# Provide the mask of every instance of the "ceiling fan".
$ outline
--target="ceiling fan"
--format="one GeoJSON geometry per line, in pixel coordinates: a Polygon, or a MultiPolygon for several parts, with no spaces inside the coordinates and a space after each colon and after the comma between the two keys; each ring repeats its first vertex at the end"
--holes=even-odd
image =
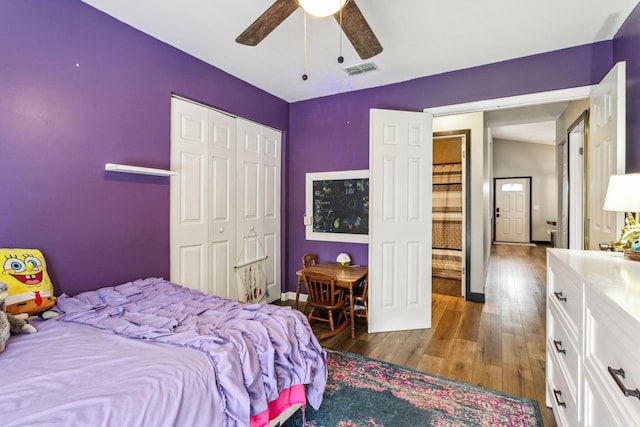
{"type": "MultiPolygon", "coordinates": [[[[354,0],[347,0],[341,10],[341,16],[339,8],[333,15],[339,24],[361,59],[368,59],[382,52],[383,48],[359,9],[354,0]]],[[[307,10],[303,0],[277,0],[241,34],[236,38],[236,42],[242,44],[250,46],[256,46],[299,7],[307,10]]]]}

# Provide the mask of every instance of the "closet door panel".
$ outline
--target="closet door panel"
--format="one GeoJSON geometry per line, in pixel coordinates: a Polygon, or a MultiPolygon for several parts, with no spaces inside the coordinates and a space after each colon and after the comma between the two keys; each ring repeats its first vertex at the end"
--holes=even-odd
{"type": "Polygon", "coordinates": [[[180,173],[176,176],[171,177],[170,196],[170,279],[187,287],[207,292],[209,272],[208,264],[207,223],[208,198],[207,159],[209,134],[208,113],[198,106],[181,100],[172,99],[171,144],[170,162],[172,170],[180,173]]]}
{"type": "Polygon", "coordinates": [[[208,292],[225,298],[236,299],[238,295],[233,268],[235,260],[236,236],[236,217],[235,182],[237,157],[236,148],[236,118],[207,108],[209,115],[209,161],[208,168],[210,181],[208,198],[209,204],[208,242],[210,249],[208,287],[208,292]]]}
{"type": "Polygon", "coordinates": [[[280,196],[281,190],[280,179],[280,144],[281,136],[279,132],[261,125],[238,118],[238,163],[245,171],[239,175],[238,184],[238,210],[239,214],[238,225],[239,239],[248,236],[256,236],[256,257],[250,258],[246,253],[249,248],[248,241],[244,241],[244,251],[243,262],[267,256],[267,280],[268,300],[272,301],[279,298],[281,293],[280,272],[280,196]]]}
{"type": "Polygon", "coordinates": [[[237,299],[237,290],[233,268],[235,260],[236,236],[236,206],[235,183],[237,156],[236,147],[236,121],[233,117],[208,108],[209,132],[210,136],[208,150],[210,156],[208,165],[209,179],[209,203],[208,242],[210,249],[208,287],[208,292],[226,298],[237,299]]]}

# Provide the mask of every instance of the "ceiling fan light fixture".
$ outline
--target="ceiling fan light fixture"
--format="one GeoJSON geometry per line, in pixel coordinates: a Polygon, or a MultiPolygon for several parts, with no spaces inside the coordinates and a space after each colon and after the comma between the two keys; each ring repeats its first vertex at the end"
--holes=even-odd
{"type": "Polygon", "coordinates": [[[326,17],[334,14],[340,10],[349,0],[297,0],[301,8],[311,15],[318,17],[326,17]]]}

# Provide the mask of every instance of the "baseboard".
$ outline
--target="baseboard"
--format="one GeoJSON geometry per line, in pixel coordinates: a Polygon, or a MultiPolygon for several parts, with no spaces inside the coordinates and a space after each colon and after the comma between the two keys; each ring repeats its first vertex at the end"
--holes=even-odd
{"type": "MultiPolygon", "coordinates": [[[[295,301],[296,293],[295,291],[287,291],[289,292],[285,292],[281,293],[281,300],[284,301],[292,300],[295,301]]],[[[307,295],[301,293],[299,297],[299,301],[302,302],[306,302],[307,298],[307,295]]]]}
{"type": "Polygon", "coordinates": [[[467,295],[467,300],[472,302],[485,303],[485,295],[486,294],[482,293],[469,292],[467,295]]]}

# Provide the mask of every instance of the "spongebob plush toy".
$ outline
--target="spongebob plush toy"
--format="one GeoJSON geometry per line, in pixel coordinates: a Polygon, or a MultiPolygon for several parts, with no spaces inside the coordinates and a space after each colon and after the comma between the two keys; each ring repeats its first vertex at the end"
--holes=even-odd
{"type": "Polygon", "coordinates": [[[6,312],[13,315],[26,314],[30,316],[39,316],[47,318],[52,316],[43,314],[52,312],[54,317],[57,313],[49,310],[55,306],[55,298],[53,294],[53,286],[48,274],[43,254],[38,249],[0,249],[0,281],[8,284],[8,296],[6,300],[6,312]]]}

